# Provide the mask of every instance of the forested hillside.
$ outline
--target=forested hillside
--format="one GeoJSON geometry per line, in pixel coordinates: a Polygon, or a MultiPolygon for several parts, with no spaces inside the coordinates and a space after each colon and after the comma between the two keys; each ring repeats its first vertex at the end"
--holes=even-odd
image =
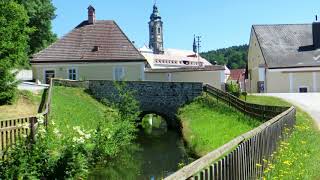
{"type": "Polygon", "coordinates": [[[228,68],[232,69],[245,68],[246,66],[248,50],[248,46],[246,43],[245,45],[235,46],[210,51],[202,53],[201,52],[201,56],[205,58],[211,62],[212,63],[214,63],[215,60],[218,63],[216,64],[222,65],[226,64],[228,68]]]}

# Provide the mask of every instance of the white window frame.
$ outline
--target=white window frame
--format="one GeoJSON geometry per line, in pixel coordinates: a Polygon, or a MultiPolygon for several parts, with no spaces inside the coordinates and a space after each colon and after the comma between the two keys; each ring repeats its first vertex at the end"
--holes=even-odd
{"type": "Polygon", "coordinates": [[[126,72],[125,71],[125,67],[121,66],[117,66],[113,67],[113,80],[118,81],[123,81],[125,77],[126,72]]]}
{"type": "Polygon", "coordinates": [[[78,68],[74,67],[70,67],[72,68],[68,68],[67,71],[68,79],[71,80],[78,80],[79,79],[78,72],[78,68]],[[69,71],[71,70],[75,70],[75,74],[76,78],[74,79],[70,79],[70,72],[69,71]]]}

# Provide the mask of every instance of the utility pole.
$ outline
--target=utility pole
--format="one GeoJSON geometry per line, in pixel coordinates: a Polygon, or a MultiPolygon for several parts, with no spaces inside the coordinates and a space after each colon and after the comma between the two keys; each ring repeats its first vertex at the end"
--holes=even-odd
{"type": "Polygon", "coordinates": [[[198,58],[198,64],[200,67],[200,56],[199,53],[200,55],[200,50],[201,44],[200,46],[201,40],[200,41],[201,37],[202,36],[196,36],[197,46],[197,50],[198,56],[197,54],[198,58]]]}

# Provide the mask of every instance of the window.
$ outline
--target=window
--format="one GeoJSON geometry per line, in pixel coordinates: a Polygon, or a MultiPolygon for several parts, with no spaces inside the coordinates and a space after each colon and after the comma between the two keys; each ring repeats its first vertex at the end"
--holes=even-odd
{"type": "Polygon", "coordinates": [[[158,34],[162,33],[161,32],[161,29],[159,27],[158,29],[158,34]]]}
{"type": "Polygon", "coordinates": [[[115,67],[113,70],[113,72],[114,80],[119,81],[125,80],[124,79],[125,75],[125,71],[124,67],[115,67]]]}
{"type": "Polygon", "coordinates": [[[307,93],[308,91],[308,87],[299,87],[299,93],[307,93]]]}
{"type": "Polygon", "coordinates": [[[71,68],[69,69],[68,70],[68,76],[70,80],[77,80],[77,70],[75,68],[71,68]]]}

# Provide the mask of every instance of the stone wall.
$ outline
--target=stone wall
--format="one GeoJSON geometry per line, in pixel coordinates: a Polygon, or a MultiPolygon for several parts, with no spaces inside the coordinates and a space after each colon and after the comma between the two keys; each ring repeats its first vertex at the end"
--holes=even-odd
{"type": "MultiPolygon", "coordinates": [[[[144,114],[149,113],[155,113],[162,116],[166,118],[169,126],[174,127],[179,125],[176,119],[176,115],[178,108],[191,101],[202,93],[202,83],[168,82],[154,82],[146,81],[142,82],[134,81],[130,81],[125,83],[125,89],[134,92],[135,98],[139,101],[140,105],[140,109],[144,114]]],[[[97,99],[101,99],[105,98],[111,101],[117,100],[117,90],[113,81],[97,80],[89,81],[89,88],[91,92],[97,99]]]]}

